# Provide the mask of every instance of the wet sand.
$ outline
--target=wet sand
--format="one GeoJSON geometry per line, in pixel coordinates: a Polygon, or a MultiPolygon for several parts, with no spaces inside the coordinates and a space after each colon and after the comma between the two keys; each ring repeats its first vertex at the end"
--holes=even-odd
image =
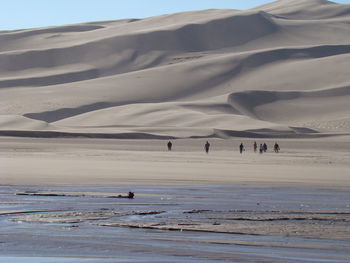
{"type": "Polygon", "coordinates": [[[350,256],[350,192],[344,187],[260,186],[241,186],[132,186],[136,194],[135,199],[124,199],[107,197],[104,193],[122,193],[128,190],[125,186],[113,187],[11,186],[1,186],[1,211],[0,220],[1,230],[0,255],[17,258],[11,262],[253,262],[346,262],[350,256]],[[19,193],[35,192],[47,195],[15,195],[19,193]],[[66,193],[66,196],[50,196],[48,193],[66,193]],[[35,261],[37,257],[46,259],[35,261]]]}
{"type": "MultiPolygon", "coordinates": [[[[349,137],[332,137],[320,139],[279,139],[282,150],[280,154],[269,152],[262,155],[252,152],[252,139],[223,140],[210,139],[212,147],[208,155],[203,152],[203,140],[174,140],[174,151],[166,152],[166,141],[124,140],[0,138],[1,185],[0,190],[0,260],[7,262],[188,262],[347,262],[350,257],[350,242],[349,137]],[[125,195],[129,191],[135,191],[135,199],[115,198],[120,194],[125,195]],[[247,150],[240,156],[238,146],[242,140],[247,150]]],[[[275,141],[265,140],[270,145],[275,141]]]]}

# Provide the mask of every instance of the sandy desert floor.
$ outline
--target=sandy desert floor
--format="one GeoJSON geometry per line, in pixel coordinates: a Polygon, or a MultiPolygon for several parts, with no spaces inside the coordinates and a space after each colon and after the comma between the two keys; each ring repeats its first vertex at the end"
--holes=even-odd
{"type": "Polygon", "coordinates": [[[195,139],[175,140],[172,153],[166,151],[166,141],[160,140],[125,140],[81,139],[41,139],[1,137],[0,146],[1,184],[12,185],[128,185],[193,185],[262,184],[326,185],[331,186],[350,186],[349,172],[350,166],[350,136],[298,140],[292,139],[280,139],[281,153],[277,154],[273,153],[271,148],[275,140],[257,140],[258,144],[266,142],[270,148],[267,153],[260,155],[253,152],[253,139],[234,139],[230,140],[210,139],[211,147],[209,154],[205,154],[203,145],[207,139],[195,139]],[[242,141],[247,149],[243,155],[239,155],[238,146],[242,141]]]}
{"type": "MultiPolygon", "coordinates": [[[[209,139],[212,148],[208,155],[203,152],[204,139],[174,140],[173,152],[166,151],[166,140],[54,139],[1,137],[0,144],[1,185],[0,190],[0,253],[2,261],[11,262],[306,262],[348,262],[350,247],[350,175],[350,137],[335,137],[311,139],[282,139],[278,141],[281,147],[279,155],[270,150],[261,155],[252,151],[252,139],[233,140],[209,139]],[[135,191],[135,199],[120,199],[115,196],[135,191]],[[238,146],[241,141],[246,145],[246,151],[240,156],[238,146]]],[[[265,140],[270,147],[274,140],[265,140]]]]}

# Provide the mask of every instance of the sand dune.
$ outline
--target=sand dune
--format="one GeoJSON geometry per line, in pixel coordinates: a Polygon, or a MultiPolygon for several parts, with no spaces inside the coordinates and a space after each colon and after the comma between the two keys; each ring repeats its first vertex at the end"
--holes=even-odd
{"type": "Polygon", "coordinates": [[[50,129],[51,125],[43,121],[35,120],[27,118],[22,116],[10,115],[0,115],[0,125],[3,127],[7,127],[7,129],[14,130],[43,130],[50,129]]]}
{"type": "Polygon", "coordinates": [[[336,4],[330,1],[324,0],[311,0],[307,1],[303,0],[296,0],[292,1],[288,0],[280,0],[270,4],[259,7],[258,10],[263,10],[270,13],[279,15],[286,18],[297,19],[304,19],[308,20],[319,19],[325,19],[336,18],[340,16],[350,15],[350,7],[336,4]]]}
{"type": "Polygon", "coordinates": [[[312,120],[316,118],[320,120],[335,117],[348,117],[349,111],[348,113],[350,94],[350,86],[343,87],[317,91],[299,92],[261,91],[251,91],[231,94],[229,99],[232,105],[233,105],[243,113],[256,119],[262,119],[279,122],[282,122],[288,118],[288,123],[291,123],[296,120],[303,120],[308,119],[312,120]]]}
{"type": "Polygon", "coordinates": [[[77,133],[94,135],[128,134],[132,137],[139,136],[168,136],[173,137],[251,135],[255,132],[279,136],[348,133],[350,126],[349,86],[350,50],[350,7],[321,0],[281,0],[246,11],[230,10],[209,10],[181,13],[143,19],[97,22],[63,26],[0,32],[0,130],[10,133],[44,135],[50,132],[57,135],[77,133]]]}

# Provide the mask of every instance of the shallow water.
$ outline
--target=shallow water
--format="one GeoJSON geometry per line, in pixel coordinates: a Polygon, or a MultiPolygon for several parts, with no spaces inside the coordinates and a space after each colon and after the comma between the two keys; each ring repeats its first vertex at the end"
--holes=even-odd
{"type": "Polygon", "coordinates": [[[56,262],[59,263],[74,263],[78,262],[87,263],[111,262],[124,262],[114,259],[109,259],[111,260],[105,259],[94,259],[74,258],[69,258],[49,257],[17,257],[13,256],[9,257],[4,257],[0,256],[0,260],[1,262],[12,263],[52,263],[56,262]]]}
{"type": "Polygon", "coordinates": [[[341,263],[349,262],[350,254],[350,237],[326,238],[316,231],[311,237],[306,233],[272,234],[267,231],[261,234],[261,229],[249,226],[260,225],[261,221],[254,221],[256,216],[276,216],[274,211],[278,211],[278,215],[288,216],[313,212],[332,212],[331,220],[287,220],[285,224],[283,220],[261,222],[268,225],[286,224],[287,230],[289,222],[293,223],[292,227],[297,228],[307,224],[311,227],[324,224],[338,231],[349,227],[350,193],[346,188],[324,187],[246,186],[201,186],[119,187],[0,186],[0,262],[163,262],[337,262],[341,263]],[[243,234],[218,231],[191,231],[192,223],[210,223],[208,228],[216,230],[210,218],[214,216],[223,225],[228,223],[228,227],[236,227],[243,219],[227,218],[237,216],[250,217],[243,223],[250,228],[243,234]],[[174,231],[161,229],[133,228],[142,225],[156,225],[157,223],[168,224],[179,227],[174,231]],[[67,196],[42,196],[14,195],[18,193],[35,193],[62,193],[67,196]],[[130,190],[135,191],[135,199],[127,199],[109,198],[118,194],[125,194],[130,190]],[[108,223],[124,224],[122,226],[102,226],[108,223]],[[155,210],[154,214],[141,214],[155,210]],[[73,219],[66,223],[68,215],[73,219]],[[241,214],[240,210],[249,211],[241,214]]]}

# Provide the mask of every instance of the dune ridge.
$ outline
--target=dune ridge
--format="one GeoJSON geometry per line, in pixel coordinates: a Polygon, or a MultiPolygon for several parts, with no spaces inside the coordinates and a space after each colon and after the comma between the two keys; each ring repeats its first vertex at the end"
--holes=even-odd
{"type": "Polygon", "coordinates": [[[89,137],[124,138],[228,137],[233,136],[256,137],[302,137],[350,134],[350,88],[348,69],[350,65],[350,6],[319,0],[281,0],[245,11],[215,9],[180,13],[142,19],[130,19],[115,21],[105,21],[63,26],[0,32],[0,135],[8,136],[59,137],[80,136],[89,137]]]}

